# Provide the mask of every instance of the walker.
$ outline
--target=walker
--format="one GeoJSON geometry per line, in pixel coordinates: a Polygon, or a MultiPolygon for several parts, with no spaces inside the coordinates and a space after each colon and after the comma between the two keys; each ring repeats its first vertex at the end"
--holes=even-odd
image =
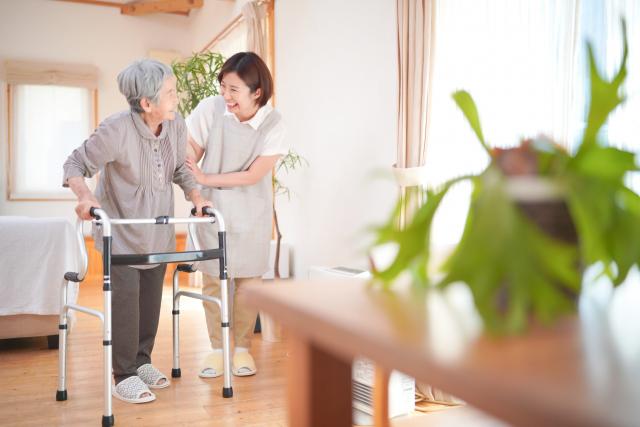
{"type": "Polygon", "coordinates": [[[193,264],[178,264],[173,275],[173,357],[172,378],[181,377],[179,361],[179,301],[182,296],[210,302],[217,304],[221,312],[221,321],[223,344],[223,358],[224,374],[223,397],[228,398],[234,396],[231,383],[227,273],[226,236],[224,221],[221,215],[216,209],[206,207],[202,209],[206,217],[195,217],[195,208],[191,212],[192,216],[187,218],[176,218],[165,216],[147,219],[110,219],[104,210],[97,208],[90,208],[90,215],[95,218],[92,222],[103,229],[103,312],[67,302],[68,285],[72,282],[80,283],[84,278],[87,270],[88,258],[84,241],[83,230],[84,221],[79,219],[76,226],[78,243],[81,251],[82,262],[79,272],[67,272],[64,276],[65,280],[61,292],[61,305],[59,331],[59,368],[56,401],[67,401],[66,376],[67,319],[69,310],[73,310],[98,317],[103,323],[104,411],[102,418],[102,427],[114,426],[114,416],[112,412],[112,379],[111,282],[110,277],[111,265],[134,265],[194,262],[219,259],[221,290],[221,298],[211,297],[196,293],[179,290],[178,272],[194,273],[196,269],[193,264]],[[112,236],[111,226],[127,224],[177,224],[187,223],[195,251],[139,254],[111,255],[112,236]],[[195,230],[195,223],[218,223],[218,248],[214,249],[201,250],[195,230]]]}

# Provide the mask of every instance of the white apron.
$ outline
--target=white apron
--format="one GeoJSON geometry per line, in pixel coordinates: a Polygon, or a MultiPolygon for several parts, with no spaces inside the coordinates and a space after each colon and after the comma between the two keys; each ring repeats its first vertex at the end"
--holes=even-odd
{"type": "MultiPolygon", "coordinates": [[[[272,174],[269,173],[254,185],[222,188],[204,187],[201,192],[204,198],[210,200],[223,216],[227,232],[227,254],[228,274],[231,278],[256,277],[262,276],[268,269],[269,251],[272,227],[272,174]]],[[[233,116],[225,116],[225,103],[223,97],[215,97],[215,116],[206,145],[202,169],[205,174],[218,174],[245,171],[264,149],[265,137],[280,120],[280,115],[276,110],[271,111],[257,130],[246,124],[239,123],[233,116]]],[[[203,250],[218,247],[217,226],[201,225],[197,227],[200,244],[203,250]]],[[[198,264],[198,269],[213,276],[219,276],[219,260],[211,260],[198,264]]]]}

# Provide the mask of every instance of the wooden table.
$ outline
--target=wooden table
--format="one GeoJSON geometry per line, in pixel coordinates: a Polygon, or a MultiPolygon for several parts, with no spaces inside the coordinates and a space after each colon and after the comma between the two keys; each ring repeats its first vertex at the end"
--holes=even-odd
{"type": "Polygon", "coordinates": [[[640,283],[626,284],[614,291],[602,284],[590,286],[583,294],[580,303],[580,315],[567,317],[548,328],[534,327],[525,336],[499,339],[484,335],[468,293],[463,286],[441,293],[427,294],[411,290],[388,292],[370,288],[363,282],[291,282],[247,288],[248,303],[269,313],[287,328],[292,339],[289,387],[290,426],[351,426],[351,360],[358,355],[370,358],[388,369],[397,369],[461,398],[477,408],[515,425],[534,426],[640,426],[640,283]]]}

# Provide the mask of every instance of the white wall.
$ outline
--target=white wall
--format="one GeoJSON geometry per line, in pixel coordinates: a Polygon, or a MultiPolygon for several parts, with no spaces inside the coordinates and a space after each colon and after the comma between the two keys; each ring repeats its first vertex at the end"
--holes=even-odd
{"type": "MultiPolygon", "coordinates": [[[[117,88],[116,79],[118,72],[135,59],[146,56],[150,49],[173,50],[186,55],[198,50],[228,22],[233,11],[234,3],[229,1],[207,1],[202,9],[193,11],[189,17],[165,14],[137,17],[121,15],[117,8],[104,7],[46,0],[23,0],[19,1],[0,1],[0,62],[11,59],[92,64],[99,68],[99,120],[129,107],[117,88]]],[[[7,140],[6,121],[6,85],[2,82],[0,98],[0,152],[2,168],[0,175],[0,215],[62,216],[74,221],[73,202],[11,202],[6,199],[7,140]]],[[[177,212],[186,211],[187,205],[181,193],[176,193],[177,212]]]]}
{"type": "MultiPolygon", "coordinates": [[[[280,196],[277,203],[285,238],[293,245],[295,274],[300,277],[306,276],[309,265],[366,267],[364,252],[367,226],[382,221],[387,215],[397,194],[393,183],[372,177],[376,171],[387,170],[395,161],[396,115],[396,93],[395,2],[391,0],[276,0],[276,62],[277,106],[288,125],[288,142],[309,160],[310,166],[283,178],[292,189],[292,201],[280,196]]],[[[117,9],[43,0],[0,2],[0,59],[31,59],[95,64],[100,70],[99,119],[128,107],[114,84],[117,73],[133,59],[146,55],[149,49],[175,50],[187,54],[201,48],[238,12],[232,1],[208,0],[202,10],[193,12],[191,17],[160,15],[140,18],[122,16],[117,9]]],[[[3,170],[0,174],[0,215],[65,216],[74,221],[73,202],[6,202],[6,101],[3,89],[0,99],[3,110],[0,137],[3,170]]],[[[178,202],[177,213],[186,210],[187,204],[178,202]]]]}
{"type": "Polygon", "coordinates": [[[366,226],[381,222],[388,214],[398,193],[391,181],[380,180],[372,176],[376,171],[388,170],[395,161],[397,72],[396,57],[395,2],[391,0],[276,0],[276,103],[287,124],[289,143],[309,160],[310,167],[283,178],[292,190],[291,202],[282,196],[276,201],[284,236],[292,245],[294,253],[294,274],[299,277],[306,277],[310,265],[366,267],[365,248],[366,226]]]}

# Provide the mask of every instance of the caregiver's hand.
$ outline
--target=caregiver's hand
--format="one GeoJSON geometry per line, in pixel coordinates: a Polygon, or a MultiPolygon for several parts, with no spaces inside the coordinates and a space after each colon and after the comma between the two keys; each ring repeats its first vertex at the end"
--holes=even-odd
{"type": "Polygon", "coordinates": [[[203,184],[204,182],[205,175],[199,167],[194,159],[188,157],[185,162],[188,168],[192,173],[199,184],[203,184]]]}

